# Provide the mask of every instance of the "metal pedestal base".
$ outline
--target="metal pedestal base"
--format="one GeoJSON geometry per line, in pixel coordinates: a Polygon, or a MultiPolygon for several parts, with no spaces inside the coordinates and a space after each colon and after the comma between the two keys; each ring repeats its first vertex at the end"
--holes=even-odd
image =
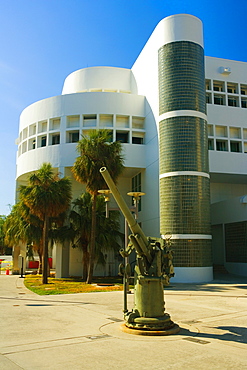
{"type": "Polygon", "coordinates": [[[150,330],[131,328],[127,327],[126,324],[122,324],[120,327],[121,330],[126,333],[131,334],[137,335],[152,336],[163,336],[176,334],[180,331],[180,327],[177,324],[173,323],[173,326],[169,328],[162,330],[150,330]]]}
{"type": "Polygon", "coordinates": [[[124,331],[132,334],[147,335],[165,335],[174,334],[179,331],[179,326],[172,321],[169,314],[165,313],[163,316],[157,317],[145,317],[137,316],[133,317],[133,314],[130,313],[125,316],[126,323],[120,328],[124,331]]]}

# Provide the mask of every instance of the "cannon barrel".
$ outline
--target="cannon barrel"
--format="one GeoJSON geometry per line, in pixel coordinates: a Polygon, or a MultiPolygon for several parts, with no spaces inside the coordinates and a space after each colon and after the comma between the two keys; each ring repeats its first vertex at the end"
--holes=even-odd
{"type": "Polygon", "coordinates": [[[150,263],[152,259],[149,251],[148,248],[149,243],[147,238],[141,228],[138,224],[136,219],[133,216],[127,205],[119,192],[108,171],[106,167],[101,167],[100,172],[112,193],[127,222],[131,231],[134,235],[138,235],[138,239],[140,240],[139,245],[143,253],[147,258],[150,263]]]}

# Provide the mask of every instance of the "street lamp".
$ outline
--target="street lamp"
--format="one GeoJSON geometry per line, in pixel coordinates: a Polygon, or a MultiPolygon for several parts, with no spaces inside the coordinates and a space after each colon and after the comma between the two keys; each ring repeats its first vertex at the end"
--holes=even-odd
{"type": "Polygon", "coordinates": [[[133,199],[135,210],[135,218],[138,219],[138,206],[141,195],[142,196],[146,194],[143,192],[139,192],[135,191],[137,192],[129,192],[126,194],[133,197],[133,199]]]}
{"type": "Polygon", "coordinates": [[[101,190],[98,190],[98,193],[103,194],[105,202],[106,208],[106,218],[109,218],[109,209],[108,204],[110,200],[110,196],[111,190],[109,189],[105,189],[101,190]]]}

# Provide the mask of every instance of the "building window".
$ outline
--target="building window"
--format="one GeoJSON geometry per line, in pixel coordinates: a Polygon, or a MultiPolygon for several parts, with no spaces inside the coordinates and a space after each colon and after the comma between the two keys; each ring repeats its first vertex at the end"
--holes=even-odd
{"type": "Polygon", "coordinates": [[[51,119],[50,122],[50,130],[58,130],[60,127],[60,118],[54,118],[56,119],[51,119]]]}
{"type": "Polygon", "coordinates": [[[208,124],[208,136],[213,136],[214,134],[214,128],[212,124],[208,124]]]}
{"type": "Polygon", "coordinates": [[[241,149],[241,144],[242,143],[238,142],[231,141],[230,144],[230,151],[232,152],[236,152],[240,153],[242,152],[241,149]]]}
{"type": "Polygon", "coordinates": [[[228,93],[232,93],[237,94],[238,92],[238,84],[234,83],[227,83],[227,91],[228,93]]]}
{"type": "Polygon", "coordinates": [[[27,129],[26,127],[23,131],[23,140],[27,138],[27,129]]]}
{"type": "Polygon", "coordinates": [[[211,80],[206,79],[205,84],[206,91],[207,90],[211,90],[211,80]]]}
{"type": "Polygon", "coordinates": [[[247,95],[247,85],[240,84],[242,85],[240,85],[241,95],[247,95]]]}
{"type": "Polygon", "coordinates": [[[228,148],[227,141],[220,140],[216,140],[216,150],[219,151],[228,151],[228,148]]]}
{"type": "Polygon", "coordinates": [[[245,99],[241,99],[241,107],[243,108],[247,108],[247,100],[245,99]]]}
{"type": "Polygon", "coordinates": [[[83,118],[83,126],[86,127],[96,127],[97,123],[97,116],[94,114],[90,114],[92,115],[84,115],[83,118]]]}
{"type": "Polygon", "coordinates": [[[116,132],[116,141],[120,141],[122,143],[128,143],[129,141],[129,133],[127,132],[116,132]]]}
{"type": "Polygon", "coordinates": [[[215,128],[216,136],[219,137],[227,137],[228,135],[227,130],[227,126],[216,125],[215,128]]]}
{"type": "Polygon", "coordinates": [[[50,144],[55,145],[60,144],[60,134],[54,134],[56,135],[52,135],[52,143],[50,144]]]}
{"type": "Polygon", "coordinates": [[[113,127],[113,115],[102,115],[104,114],[100,115],[99,122],[100,127],[113,127]]]}
{"type": "Polygon", "coordinates": [[[36,124],[34,124],[30,126],[29,129],[29,136],[32,136],[36,134],[36,124]]]}
{"type": "Polygon", "coordinates": [[[223,95],[214,95],[214,104],[219,105],[225,105],[225,99],[223,95]]]}
{"type": "Polygon", "coordinates": [[[145,128],[144,127],[144,118],[140,117],[134,117],[133,115],[132,120],[132,128],[141,129],[145,128]]]}
{"type": "Polygon", "coordinates": [[[27,141],[23,142],[22,147],[22,153],[25,153],[27,150],[27,142],[25,142],[27,141]]]}
{"type": "Polygon", "coordinates": [[[209,139],[208,142],[208,150],[214,150],[214,140],[213,139],[209,139]]]}
{"type": "Polygon", "coordinates": [[[230,133],[230,137],[233,138],[237,139],[241,139],[241,128],[239,127],[230,127],[229,129],[230,133]]]}
{"type": "Polygon", "coordinates": [[[79,131],[70,131],[72,132],[67,132],[67,143],[75,143],[79,141],[79,131]]]}
{"type": "Polygon", "coordinates": [[[40,121],[38,124],[38,132],[41,133],[47,131],[47,121],[40,121]]]}
{"type": "Polygon", "coordinates": [[[80,123],[80,116],[78,115],[76,116],[67,116],[67,127],[79,127],[80,123]]]}
{"type": "Polygon", "coordinates": [[[143,137],[132,137],[132,144],[143,144],[143,137]]]}
{"type": "Polygon", "coordinates": [[[129,116],[118,116],[117,114],[116,119],[116,127],[123,128],[128,128],[129,126],[129,116]]]}
{"type": "Polygon", "coordinates": [[[41,147],[45,147],[46,145],[47,137],[46,136],[42,136],[41,139],[41,147]]]}
{"type": "Polygon", "coordinates": [[[228,99],[228,106],[237,107],[238,105],[238,101],[237,97],[235,97],[229,96],[228,99]]]}
{"type": "Polygon", "coordinates": [[[211,93],[206,93],[206,102],[207,104],[211,104],[212,102],[212,98],[211,93]]]}
{"type": "Polygon", "coordinates": [[[225,90],[224,85],[224,81],[213,81],[213,90],[215,91],[224,92],[225,90]]]}
{"type": "Polygon", "coordinates": [[[36,148],[36,140],[34,137],[33,139],[29,139],[28,142],[28,150],[32,150],[36,148]]]}

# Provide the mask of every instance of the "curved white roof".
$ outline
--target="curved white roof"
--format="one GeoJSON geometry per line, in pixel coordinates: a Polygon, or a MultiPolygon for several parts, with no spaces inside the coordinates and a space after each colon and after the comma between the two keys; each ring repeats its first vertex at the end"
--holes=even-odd
{"type": "Polygon", "coordinates": [[[137,94],[137,89],[136,82],[131,70],[129,69],[110,67],[91,67],[89,68],[81,69],[74,72],[69,75],[65,80],[62,92],[62,95],[81,92],[94,90],[103,91],[111,91],[128,92],[133,94],[137,94]]]}

